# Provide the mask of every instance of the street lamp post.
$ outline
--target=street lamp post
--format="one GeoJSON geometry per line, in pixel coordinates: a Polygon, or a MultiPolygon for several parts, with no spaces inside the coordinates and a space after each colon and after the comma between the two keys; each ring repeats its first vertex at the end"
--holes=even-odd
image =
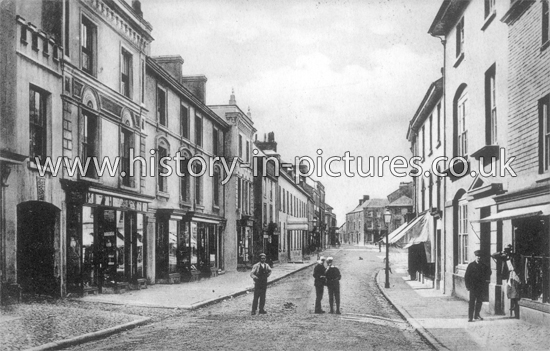
{"type": "Polygon", "coordinates": [[[389,234],[389,227],[391,220],[392,215],[389,209],[386,209],[384,213],[384,219],[386,226],[386,256],[385,277],[385,289],[390,288],[389,279],[389,244],[388,240],[389,234]]]}

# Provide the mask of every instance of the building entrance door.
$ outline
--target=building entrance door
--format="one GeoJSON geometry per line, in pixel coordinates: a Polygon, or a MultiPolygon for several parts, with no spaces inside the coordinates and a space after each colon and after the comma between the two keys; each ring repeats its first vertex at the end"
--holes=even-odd
{"type": "Polygon", "coordinates": [[[55,258],[56,254],[54,244],[58,227],[59,209],[49,203],[34,201],[19,204],[17,208],[18,223],[17,252],[17,267],[18,281],[24,293],[51,295],[56,296],[59,291],[58,281],[55,276],[55,258]]]}

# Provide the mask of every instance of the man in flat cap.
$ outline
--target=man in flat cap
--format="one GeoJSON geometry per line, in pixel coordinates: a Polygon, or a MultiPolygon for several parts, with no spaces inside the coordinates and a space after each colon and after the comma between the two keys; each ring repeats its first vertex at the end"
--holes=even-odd
{"type": "Polygon", "coordinates": [[[313,273],[315,290],[316,290],[315,313],[319,314],[326,313],[322,310],[321,303],[323,296],[324,291],[324,287],[326,284],[325,270],[326,270],[324,265],[325,261],[325,257],[321,256],[314,269],[313,273]]]}
{"type": "Polygon", "coordinates": [[[258,298],[259,300],[259,314],[264,314],[268,313],[264,310],[267,284],[267,280],[271,273],[271,267],[266,262],[266,256],[263,252],[258,256],[260,256],[260,262],[256,263],[253,267],[250,276],[253,278],[255,286],[254,289],[254,295],[251,314],[255,316],[258,305],[258,298]]]}
{"type": "Polygon", "coordinates": [[[330,313],[340,314],[340,286],[339,282],[341,278],[341,274],[338,268],[333,265],[333,257],[328,257],[326,261],[328,266],[325,272],[329,297],[330,313]],[[336,302],[336,312],[334,312],[334,302],[336,302]]]}
{"type": "Polygon", "coordinates": [[[483,293],[484,287],[491,274],[491,269],[480,261],[481,252],[479,250],[474,251],[475,259],[473,262],[469,263],[464,277],[467,290],[469,290],[469,298],[468,321],[472,322],[474,319],[483,320],[480,314],[482,303],[483,293]]]}

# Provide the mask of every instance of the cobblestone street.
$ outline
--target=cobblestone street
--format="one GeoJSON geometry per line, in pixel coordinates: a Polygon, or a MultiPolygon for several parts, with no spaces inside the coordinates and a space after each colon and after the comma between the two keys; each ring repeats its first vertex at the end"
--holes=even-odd
{"type": "MultiPolygon", "coordinates": [[[[334,256],[335,264],[342,271],[341,291],[342,295],[341,316],[329,314],[319,315],[313,314],[315,296],[311,267],[299,272],[269,287],[267,293],[266,305],[267,315],[250,316],[252,293],[194,311],[184,312],[151,325],[142,327],[98,341],[80,345],[72,349],[83,350],[187,349],[198,350],[247,350],[252,349],[275,350],[311,350],[315,349],[340,350],[386,349],[396,350],[431,349],[420,337],[400,316],[379,291],[374,278],[376,273],[382,266],[382,255],[375,247],[342,249],[334,256]]],[[[328,311],[328,297],[325,290],[323,308],[328,311]]]]}

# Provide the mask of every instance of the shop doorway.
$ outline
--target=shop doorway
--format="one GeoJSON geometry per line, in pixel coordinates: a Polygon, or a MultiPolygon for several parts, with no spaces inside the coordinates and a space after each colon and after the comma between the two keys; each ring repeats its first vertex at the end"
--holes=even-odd
{"type": "Polygon", "coordinates": [[[18,281],[24,293],[44,295],[57,296],[59,292],[59,282],[56,276],[56,269],[55,260],[56,256],[55,245],[55,240],[58,236],[59,226],[59,216],[60,210],[53,205],[45,202],[31,201],[22,203],[17,206],[18,229],[17,244],[17,271],[18,281]]]}

